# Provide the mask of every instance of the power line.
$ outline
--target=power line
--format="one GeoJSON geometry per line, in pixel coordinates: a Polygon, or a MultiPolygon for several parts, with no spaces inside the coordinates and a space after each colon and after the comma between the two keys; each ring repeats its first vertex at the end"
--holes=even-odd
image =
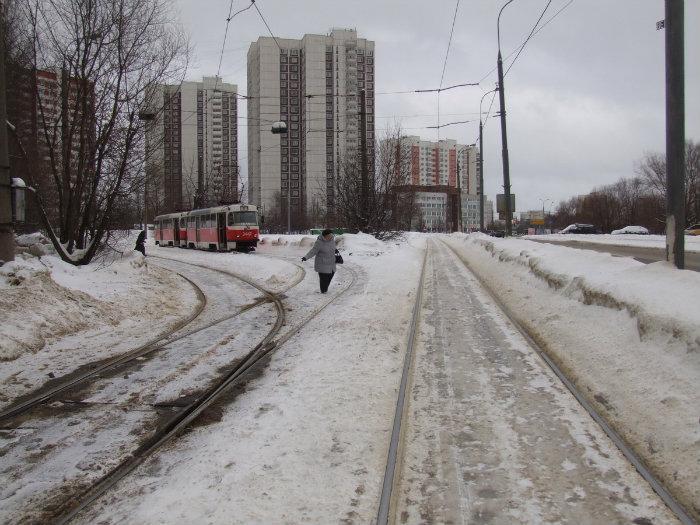
{"type": "Polygon", "coordinates": [[[460,0],[457,0],[455,7],[448,44],[444,61],[443,66],[439,87],[437,91],[437,124],[436,129],[438,129],[438,139],[439,141],[440,118],[440,91],[441,93],[445,73],[453,36],[454,28],[458,11],[460,0]]]}
{"type": "Polygon", "coordinates": [[[504,76],[507,76],[508,73],[533,35],[543,17],[551,4],[552,0],[548,0],[546,5],[532,29],[527,37],[520,47],[515,57],[505,72],[504,76]]]}
{"type": "Polygon", "coordinates": [[[440,82],[440,90],[442,87],[447,63],[453,35],[454,28],[458,11],[460,0],[457,0],[453,17],[448,45],[444,61],[443,66],[440,82]]]}
{"type": "MultiPolygon", "coordinates": [[[[557,16],[572,4],[575,0],[570,0],[562,7],[543,24],[531,35],[535,36],[554,20],[557,16]]],[[[489,77],[492,73],[496,71],[497,67],[492,67],[483,77],[479,79],[478,84],[480,84],[489,77]]],[[[506,61],[520,49],[522,44],[512,50],[505,58],[506,61]]]]}
{"type": "Polygon", "coordinates": [[[251,8],[254,4],[254,0],[251,0],[251,4],[233,14],[232,13],[234,0],[230,0],[229,12],[226,21],[225,32],[222,45],[214,89],[215,91],[217,88],[218,82],[222,64],[224,51],[226,42],[230,23],[232,19],[237,15],[251,8]]]}
{"type": "Polygon", "coordinates": [[[264,17],[254,0],[250,0],[252,1],[252,5],[254,5],[259,15],[271,36],[275,42],[278,48],[281,50],[281,47],[277,39],[271,30],[270,27],[264,17]]]}

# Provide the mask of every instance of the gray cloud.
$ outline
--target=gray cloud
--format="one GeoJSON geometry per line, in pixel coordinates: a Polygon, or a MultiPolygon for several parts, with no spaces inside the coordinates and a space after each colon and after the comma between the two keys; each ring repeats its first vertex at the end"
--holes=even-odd
{"type": "MultiPolygon", "coordinates": [[[[647,151],[664,151],[664,34],[654,26],[664,15],[661,0],[576,0],[531,40],[506,79],[509,143],[513,191],[517,194],[519,211],[539,207],[542,196],[559,200],[633,174],[634,162],[647,151]]],[[[376,41],[377,92],[438,87],[455,5],[453,0],[420,1],[312,0],[308,1],[256,0],[276,36],[299,38],[305,33],[325,33],[332,27],[355,27],[361,36],[376,41]]],[[[503,2],[462,0],[458,15],[444,85],[480,80],[496,65],[496,16],[503,2]]],[[[189,30],[196,53],[189,78],[216,73],[229,3],[223,0],[203,2],[179,0],[178,7],[183,25],[189,30]]],[[[433,140],[439,137],[436,130],[422,129],[437,122],[438,98],[435,94],[377,95],[378,126],[398,120],[406,131],[433,140]]],[[[497,76],[494,71],[477,87],[456,89],[440,95],[440,123],[475,119],[472,123],[442,128],[440,136],[471,144],[477,139],[479,101],[483,93],[493,87],[497,76]]],[[[268,32],[253,8],[231,20],[221,73],[226,81],[238,84],[240,92],[246,92],[246,55],[249,43],[268,32]]],[[[686,2],[686,137],[700,141],[700,102],[691,94],[700,92],[700,36],[692,30],[700,19],[700,2],[686,2]]],[[[504,11],[501,24],[502,48],[507,56],[527,35],[546,2],[542,0],[517,0],[504,11]]],[[[502,186],[499,120],[489,119],[484,137],[486,189],[492,199],[502,186]]],[[[243,177],[247,168],[246,132],[242,126],[239,145],[243,177]]],[[[545,20],[569,1],[554,0],[545,20]]],[[[234,10],[246,6],[246,1],[234,0],[234,10]]],[[[245,117],[245,103],[240,104],[240,114],[245,117]]]]}

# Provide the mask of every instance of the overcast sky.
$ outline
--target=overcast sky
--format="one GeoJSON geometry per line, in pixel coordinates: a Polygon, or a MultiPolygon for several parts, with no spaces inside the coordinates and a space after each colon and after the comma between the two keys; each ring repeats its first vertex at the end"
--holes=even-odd
{"type": "MultiPolygon", "coordinates": [[[[558,201],[634,174],[634,165],[647,151],[664,151],[664,34],[654,26],[664,17],[664,0],[575,0],[531,39],[506,78],[505,86],[512,192],[516,194],[518,211],[542,208],[541,198],[558,201]]],[[[389,91],[435,88],[439,86],[455,8],[456,0],[295,0],[255,0],[276,37],[300,38],[306,33],[326,34],[332,27],[356,28],[359,36],[376,41],[376,109],[378,130],[397,120],[407,132],[431,141],[438,139],[438,130],[424,128],[438,123],[438,96],[434,94],[379,95],[389,91]]],[[[439,100],[440,124],[466,120],[471,122],[439,129],[439,138],[450,138],[465,144],[474,143],[478,136],[479,99],[495,85],[497,47],[496,18],[505,0],[461,0],[442,86],[479,81],[480,86],[461,88],[442,93],[439,100]]],[[[177,0],[180,19],[190,36],[195,53],[187,79],[194,80],[217,72],[230,0],[177,0]]],[[[250,43],[268,32],[254,7],[231,20],[220,75],[246,93],[246,54],[250,43]]],[[[700,40],[696,29],[700,20],[700,1],[686,1],[686,138],[698,141],[700,137],[700,40]]],[[[516,0],[502,13],[501,46],[505,58],[526,38],[547,0],[516,0]]],[[[484,132],[484,168],[486,193],[491,200],[503,190],[499,119],[490,118],[484,132]]],[[[246,119],[239,120],[239,155],[242,178],[247,178],[246,119]]],[[[553,0],[542,22],[545,22],[571,0],[553,0]]],[[[248,0],[234,0],[233,12],[250,4],[248,0]]],[[[239,102],[239,115],[246,116],[246,102],[239,102]]],[[[490,94],[484,100],[484,111],[489,108],[490,94]]]]}

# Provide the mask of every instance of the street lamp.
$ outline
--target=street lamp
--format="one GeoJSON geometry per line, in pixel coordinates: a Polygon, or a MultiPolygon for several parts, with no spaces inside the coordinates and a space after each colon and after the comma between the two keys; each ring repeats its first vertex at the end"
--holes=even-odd
{"type": "Polygon", "coordinates": [[[500,18],[503,10],[515,0],[509,0],[503,6],[499,12],[497,22],[498,55],[497,58],[498,80],[498,88],[499,94],[502,146],[503,172],[504,184],[503,182],[504,191],[506,218],[506,229],[505,236],[512,236],[512,215],[510,191],[509,160],[507,142],[506,117],[504,86],[504,79],[500,40],[500,18]]]}
{"type": "Polygon", "coordinates": [[[480,230],[483,234],[485,230],[484,209],[485,204],[484,191],[483,160],[483,129],[482,106],[485,96],[498,90],[497,88],[496,88],[483,94],[480,102],[479,115],[479,182],[480,190],[479,194],[480,198],[480,230]]]}
{"type": "MultiPolygon", "coordinates": [[[[287,194],[287,234],[290,235],[291,233],[291,180],[288,176],[287,185],[288,183],[287,194]]],[[[271,134],[286,134],[288,130],[286,122],[283,121],[273,122],[271,129],[271,134]]]]}
{"type": "Polygon", "coordinates": [[[554,202],[552,199],[548,198],[539,198],[538,200],[540,201],[542,205],[543,219],[543,231],[546,226],[546,224],[545,203],[548,202],[550,203],[550,207],[554,202]]]}

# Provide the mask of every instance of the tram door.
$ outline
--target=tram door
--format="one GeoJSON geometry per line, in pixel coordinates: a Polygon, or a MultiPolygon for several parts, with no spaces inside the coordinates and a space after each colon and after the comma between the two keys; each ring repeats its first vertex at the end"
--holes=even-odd
{"type": "Polygon", "coordinates": [[[220,249],[227,250],[226,227],[226,213],[218,213],[218,221],[217,219],[218,227],[218,240],[220,249]]]}

